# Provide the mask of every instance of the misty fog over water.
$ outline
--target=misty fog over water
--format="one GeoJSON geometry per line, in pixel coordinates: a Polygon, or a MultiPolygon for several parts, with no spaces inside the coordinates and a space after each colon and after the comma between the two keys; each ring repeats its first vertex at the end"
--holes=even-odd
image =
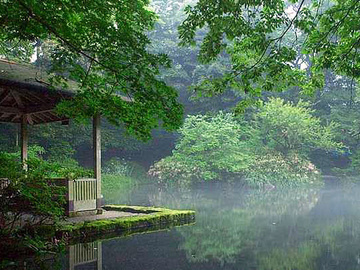
{"type": "MultiPolygon", "coordinates": [[[[42,269],[83,270],[87,269],[182,270],[242,269],[247,270],[295,270],[360,269],[360,63],[359,0],[337,1],[281,1],[132,0],[86,1],[51,0],[41,1],[4,1],[0,2],[0,121],[0,230],[0,251],[7,251],[7,245],[23,248],[24,252],[11,251],[0,265],[29,270],[42,269]],[[143,233],[100,235],[101,240],[90,242],[90,235],[81,235],[87,242],[71,242],[69,235],[57,235],[73,204],[71,182],[91,178],[96,191],[91,211],[102,214],[102,200],[106,204],[162,207],[172,209],[195,210],[195,223],[155,231],[155,226],[143,233]],[[32,223],[22,227],[22,216],[49,215],[57,231],[42,240],[32,223]],[[47,90],[63,91],[51,82],[59,75],[70,94],[68,102],[47,104],[47,90]],[[64,193],[54,193],[58,187],[48,179],[68,180],[64,193]],[[46,89],[44,96],[28,90],[33,81],[46,89]],[[48,81],[37,76],[51,70],[56,76],[48,81]],[[19,78],[26,88],[17,87],[19,78]]],[[[72,209],[77,216],[90,209],[72,209]]]]}
{"type": "MultiPolygon", "coordinates": [[[[360,269],[360,253],[360,187],[356,185],[338,186],[333,180],[318,188],[300,188],[267,190],[255,190],[247,189],[235,184],[217,183],[206,183],[190,188],[174,188],[160,189],[152,185],[143,185],[125,197],[119,194],[119,199],[108,203],[121,203],[157,205],[180,209],[196,209],[196,224],[158,232],[148,233],[99,242],[102,252],[102,269],[275,269],[360,269]]],[[[98,269],[90,265],[83,267],[79,266],[75,269],[98,269]]],[[[63,269],[68,268],[67,259],[64,260],[63,269]]]]}

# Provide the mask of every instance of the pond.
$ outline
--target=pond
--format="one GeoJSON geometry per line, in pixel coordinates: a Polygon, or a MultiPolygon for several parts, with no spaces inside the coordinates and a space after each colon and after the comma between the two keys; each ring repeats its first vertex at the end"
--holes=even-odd
{"type": "Polygon", "coordinates": [[[223,183],[205,183],[192,188],[174,188],[160,189],[153,185],[142,185],[133,192],[112,197],[110,203],[124,203],[165,206],[173,208],[196,209],[196,224],[162,231],[135,235],[121,238],[71,246],[66,256],[61,259],[60,269],[139,269],[155,269],[159,270],[174,269],[293,269],[301,270],[322,269],[360,269],[360,187],[355,185],[327,185],[317,188],[279,189],[264,191],[246,189],[235,184],[223,183]]]}

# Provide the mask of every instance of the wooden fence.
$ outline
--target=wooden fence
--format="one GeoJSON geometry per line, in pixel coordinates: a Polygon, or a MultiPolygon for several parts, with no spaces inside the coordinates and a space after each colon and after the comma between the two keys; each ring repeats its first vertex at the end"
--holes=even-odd
{"type": "Polygon", "coordinates": [[[76,212],[81,211],[94,210],[96,209],[97,189],[97,183],[96,179],[90,178],[83,179],[71,180],[68,181],[68,200],[73,203],[73,207],[72,211],[76,212]]]}
{"type": "MultiPolygon", "coordinates": [[[[97,187],[98,183],[96,179],[92,178],[83,178],[74,180],[70,180],[63,178],[53,178],[48,180],[50,185],[61,186],[66,188],[66,195],[67,207],[66,211],[68,214],[81,211],[88,211],[97,209],[97,187]]],[[[6,178],[0,178],[0,190],[5,188],[9,185],[10,181],[6,178]]]]}

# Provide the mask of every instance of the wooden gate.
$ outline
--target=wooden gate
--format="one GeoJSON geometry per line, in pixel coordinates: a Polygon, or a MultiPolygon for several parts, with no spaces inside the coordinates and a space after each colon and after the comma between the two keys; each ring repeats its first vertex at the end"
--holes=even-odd
{"type": "Polygon", "coordinates": [[[86,178],[82,179],[72,180],[68,182],[68,191],[69,201],[72,205],[70,211],[75,212],[81,211],[96,210],[97,206],[96,207],[97,195],[97,180],[92,178],[86,178]]]}

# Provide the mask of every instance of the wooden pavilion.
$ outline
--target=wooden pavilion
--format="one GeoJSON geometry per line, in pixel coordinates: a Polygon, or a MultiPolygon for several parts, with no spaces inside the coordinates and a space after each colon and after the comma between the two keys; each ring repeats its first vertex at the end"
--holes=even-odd
{"type": "MultiPolygon", "coordinates": [[[[70,99],[74,96],[74,92],[57,89],[52,89],[46,81],[46,75],[42,76],[41,72],[29,65],[25,65],[0,59],[0,122],[12,123],[20,125],[20,130],[21,160],[25,165],[28,154],[28,125],[36,125],[54,122],[69,123],[69,119],[56,113],[55,108],[60,101],[70,99]]],[[[93,141],[94,163],[94,178],[90,178],[73,180],[65,180],[58,182],[67,187],[67,215],[73,215],[79,212],[94,212],[101,213],[102,200],[101,197],[101,146],[100,115],[95,115],[93,119],[93,141]]]]}

